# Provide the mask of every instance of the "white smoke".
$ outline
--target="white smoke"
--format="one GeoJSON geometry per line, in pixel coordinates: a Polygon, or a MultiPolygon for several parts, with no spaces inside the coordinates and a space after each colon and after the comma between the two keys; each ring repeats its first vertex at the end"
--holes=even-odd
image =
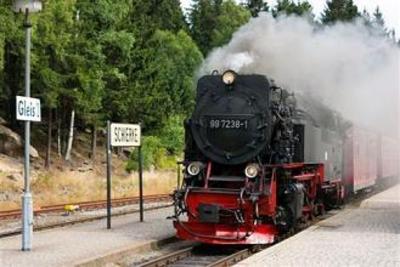
{"type": "Polygon", "coordinates": [[[372,33],[361,21],[353,23],[339,23],[328,27],[317,26],[307,19],[299,17],[280,17],[276,19],[267,14],[253,19],[235,33],[230,43],[223,47],[215,49],[205,61],[199,73],[207,74],[216,69],[222,72],[229,68],[243,74],[262,74],[274,79],[276,83],[298,93],[311,96],[338,111],[346,118],[360,124],[376,130],[385,132],[392,131],[398,124],[399,81],[400,71],[400,49],[388,40],[372,33]]]}

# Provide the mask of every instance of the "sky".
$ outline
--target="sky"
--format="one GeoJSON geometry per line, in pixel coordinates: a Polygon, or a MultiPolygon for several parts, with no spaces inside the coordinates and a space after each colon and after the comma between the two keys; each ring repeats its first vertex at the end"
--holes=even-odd
{"type": "MultiPolygon", "coordinates": [[[[358,7],[361,12],[365,8],[368,12],[372,14],[377,5],[383,14],[386,24],[387,28],[391,29],[393,28],[395,29],[397,38],[399,38],[400,34],[400,0],[353,0],[358,7]]],[[[313,7],[313,12],[318,16],[323,10],[325,6],[326,0],[307,0],[313,7]]],[[[188,8],[191,4],[191,0],[181,0],[182,8],[188,8]]],[[[268,0],[269,6],[274,6],[277,0],[268,0]]],[[[240,2],[240,0],[235,1],[240,2]]]]}

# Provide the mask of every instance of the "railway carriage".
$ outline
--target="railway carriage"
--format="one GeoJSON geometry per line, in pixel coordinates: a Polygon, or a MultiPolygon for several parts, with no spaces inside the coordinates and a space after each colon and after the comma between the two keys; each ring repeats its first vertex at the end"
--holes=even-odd
{"type": "Polygon", "coordinates": [[[377,166],[378,178],[380,180],[394,178],[398,177],[399,171],[399,156],[400,146],[399,141],[393,138],[386,136],[379,136],[378,141],[378,168],[377,166]]]}

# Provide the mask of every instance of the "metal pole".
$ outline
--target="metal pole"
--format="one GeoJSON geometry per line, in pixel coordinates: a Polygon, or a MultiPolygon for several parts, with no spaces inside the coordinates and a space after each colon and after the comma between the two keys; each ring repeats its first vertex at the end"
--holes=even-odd
{"type": "Polygon", "coordinates": [[[139,195],[140,213],[140,222],[143,222],[143,216],[144,218],[143,211],[143,172],[142,159],[141,144],[138,148],[139,164],[139,195]]]}
{"type": "MultiPolygon", "coordinates": [[[[24,190],[22,198],[22,223],[23,227],[22,234],[22,251],[30,251],[32,248],[33,222],[32,196],[30,192],[29,176],[30,162],[30,121],[25,121],[24,160],[24,190]]],[[[24,25],[25,31],[26,40],[25,47],[25,96],[30,98],[30,56],[31,34],[31,25],[29,21],[29,11],[30,10],[26,9],[24,25]]]]}
{"type": "Polygon", "coordinates": [[[110,121],[107,121],[107,143],[106,147],[107,159],[107,229],[111,229],[111,138],[110,125],[110,121]]]}

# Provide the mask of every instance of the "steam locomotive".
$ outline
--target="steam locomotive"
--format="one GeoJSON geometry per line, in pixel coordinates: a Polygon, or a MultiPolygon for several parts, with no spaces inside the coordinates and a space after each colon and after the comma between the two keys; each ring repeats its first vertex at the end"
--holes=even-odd
{"type": "Polygon", "coordinates": [[[221,75],[216,73],[199,78],[197,88],[196,105],[191,117],[185,123],[184,179],[182,185],[173,193],[175,210],[173,218],[178,238],[214,244],[267,244],[275,242],[279,235],[296,228],[299,224],[325,212],[326,209],[339,205],[347,195],[370,186],[384,176],[397,176],[398,148],[397,141],[355,127],[335,113],[318,102],[308,103],[307,99],[296,97],[285,89],[277,86],[263,75],[240,75],[229,69],[221,75]],[[392,146],[384,144],[392,141],[392,146]]]}

